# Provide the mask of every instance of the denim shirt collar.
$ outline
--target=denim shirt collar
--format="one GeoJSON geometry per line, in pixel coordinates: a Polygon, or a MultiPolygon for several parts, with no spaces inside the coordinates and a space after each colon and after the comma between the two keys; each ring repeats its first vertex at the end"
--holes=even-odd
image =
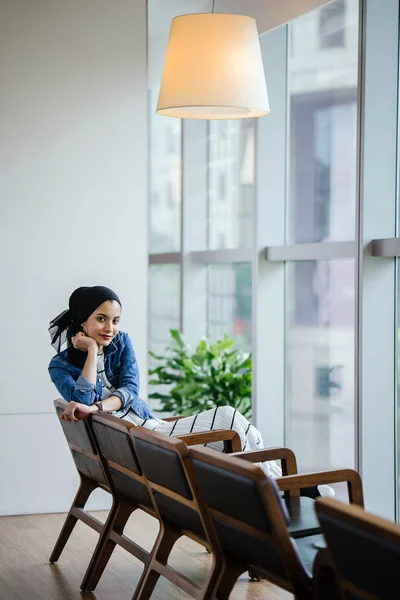
{"type": "Polygon", "coordinates": [[[108,346],[103,349],[104,355],[105,358],[115,353],[118,349],[118,347],[116,343],[117,342],[119,341],[119,334],[120,336],[119,332],[117,335],[111,342],[108,346]]]}

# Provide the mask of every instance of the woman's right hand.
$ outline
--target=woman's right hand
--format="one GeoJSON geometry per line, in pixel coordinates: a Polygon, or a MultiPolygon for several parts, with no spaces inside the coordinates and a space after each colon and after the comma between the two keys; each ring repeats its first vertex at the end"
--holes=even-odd
{"type": "Polygon", "coordinates": [[[98,412],[98,407],[94,405],[89,406],[73,401],[72,400],[64,411],[65,412],[60,415],[60,419],[69,422],[69,423],[76,422],[88,417],[92,412],[98,412]]]}
{"type": "Polygon", "coordinates": [[[88,352],[92,348],[98,352],[98,346],[96,342],[93,338],[88,337],[85,333],[79,332],[71,339],[74,348],[84,351],[88,352]]]}

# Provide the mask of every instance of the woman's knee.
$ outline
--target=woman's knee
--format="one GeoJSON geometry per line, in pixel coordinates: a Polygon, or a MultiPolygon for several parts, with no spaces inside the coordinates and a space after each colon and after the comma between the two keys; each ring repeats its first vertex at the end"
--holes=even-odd
{"type": "Polygon", "coordinates": [[[232,406],[228,405],[223,405],[225,406],[220,406],[218,409],[218,413],[223,414],[228,417],[230,416],[233,417],[233,416],[236,411],[232,406]]]}

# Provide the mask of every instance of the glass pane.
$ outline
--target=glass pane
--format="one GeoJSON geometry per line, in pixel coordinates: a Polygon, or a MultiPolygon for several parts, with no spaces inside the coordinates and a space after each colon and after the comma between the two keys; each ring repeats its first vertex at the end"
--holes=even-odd
{"type": "Polygon", "coordinates": [[[351,467],[354,462],[354,260],[347,260],[287,263],[286,336],[286,445],[295,451],[301,471],[308,471],[341,467],[351,467]]]}
{"type": "Polygon", "coordinates": [[[325,48],[344,47],[345,39],[345,26],[346,4],[345,0],[336,0],[320,10],[320,32],[319,36],[320,40],[320,47],[325,48]]]}
{"type": "MultiPolygon", "coordinates": [[[[180,329],[180,314],[181,308],[180,285],[180,265],[151,265],[149,276],[149,349],[155,353],[160,355],[164,354],[166,346],[171,344],[170,329],[180,329]]],[[[149,368],[155,366],[155,362],[150,357],[149,362],[149,368]]],[[[166,393],[159,385],[156,390],[161,393],[166,393]]],[[[154,408],[157,402],[152,400],[150,405],[154,408]]],[[[148,393],[152,393],[151,388],[148,393]]]]}
{"type": "Polygon", "coordinates": [[[150,91],[150,112],[149,116],[150,128],[150,172],[149,183],[150,205],[150,252],[155,253],[179,251],[181,246],[181,120],[168,118],[157,115],[155,111],[158,97],[159,86],[154,86],[150,91]]]}
{"type": "Polygon", "coordinates": [[[180,329],[180,265],[150,265],[149,297],[150,301],[149,308],[149,317],[150,327],[149,344],[152,351],[161,353],[165,350],[165,346],[170,343],[170,329],[180,329]]]}
{"type": "Polygon", "coordinates": [[[238,346],[247,351],[251,350],[252,295],[252,269],[251,264],[244,264],[220,265],[209,265],[208,270],[208,334],[212,340],[220,339],[226,334],[235,338],[238,346]]]}
{"type": "Polygon", "coordinates": [[[357,148],[357,89],[358,67],[358,0],[334,0],[329,6],[313,11],[299,18],[290,25],[290,39],[294,49],[290,54],[288,75],[290,114],[289,148],[290,156],[288,224],[288,236],[290,243],[352,240],[355,236],[356,164],[357,148]]]}
{"type": "Polygon", "coordinates": [[[248,247],[252,245],[252,225],[254,186],[254,168],[255,126],[254,120],[233,120],[209,121],[209,192],[208,245],[209,249],[248,247]]]}

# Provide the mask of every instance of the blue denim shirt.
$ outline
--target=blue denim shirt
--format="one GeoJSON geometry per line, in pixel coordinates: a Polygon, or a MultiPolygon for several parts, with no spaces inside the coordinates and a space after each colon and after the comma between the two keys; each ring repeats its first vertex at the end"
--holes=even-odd
{"type": "MultiPolygon", "coordinates": [[[[153,418],[146,402],[139,397],[139,372],[134,350],[130,339],[127,333],[119,332],[110,345],[104,348],[104,358],[106,377],[116,390],[112,393],[121,399],[122,407],[115,414],[120,417],[125,416],[130,408],[139,416],[144,419],[153,418]]],[[[102,383],[98,375],[96,385],[82,375],[82,370],[69,361],[68,351],[64,350],[52,358],[49,365],[49,371],[51,379],[61,396],[68,402],[73,400],[83,404],[90,405],[95,401],[102,398],[102,383]]]]}

